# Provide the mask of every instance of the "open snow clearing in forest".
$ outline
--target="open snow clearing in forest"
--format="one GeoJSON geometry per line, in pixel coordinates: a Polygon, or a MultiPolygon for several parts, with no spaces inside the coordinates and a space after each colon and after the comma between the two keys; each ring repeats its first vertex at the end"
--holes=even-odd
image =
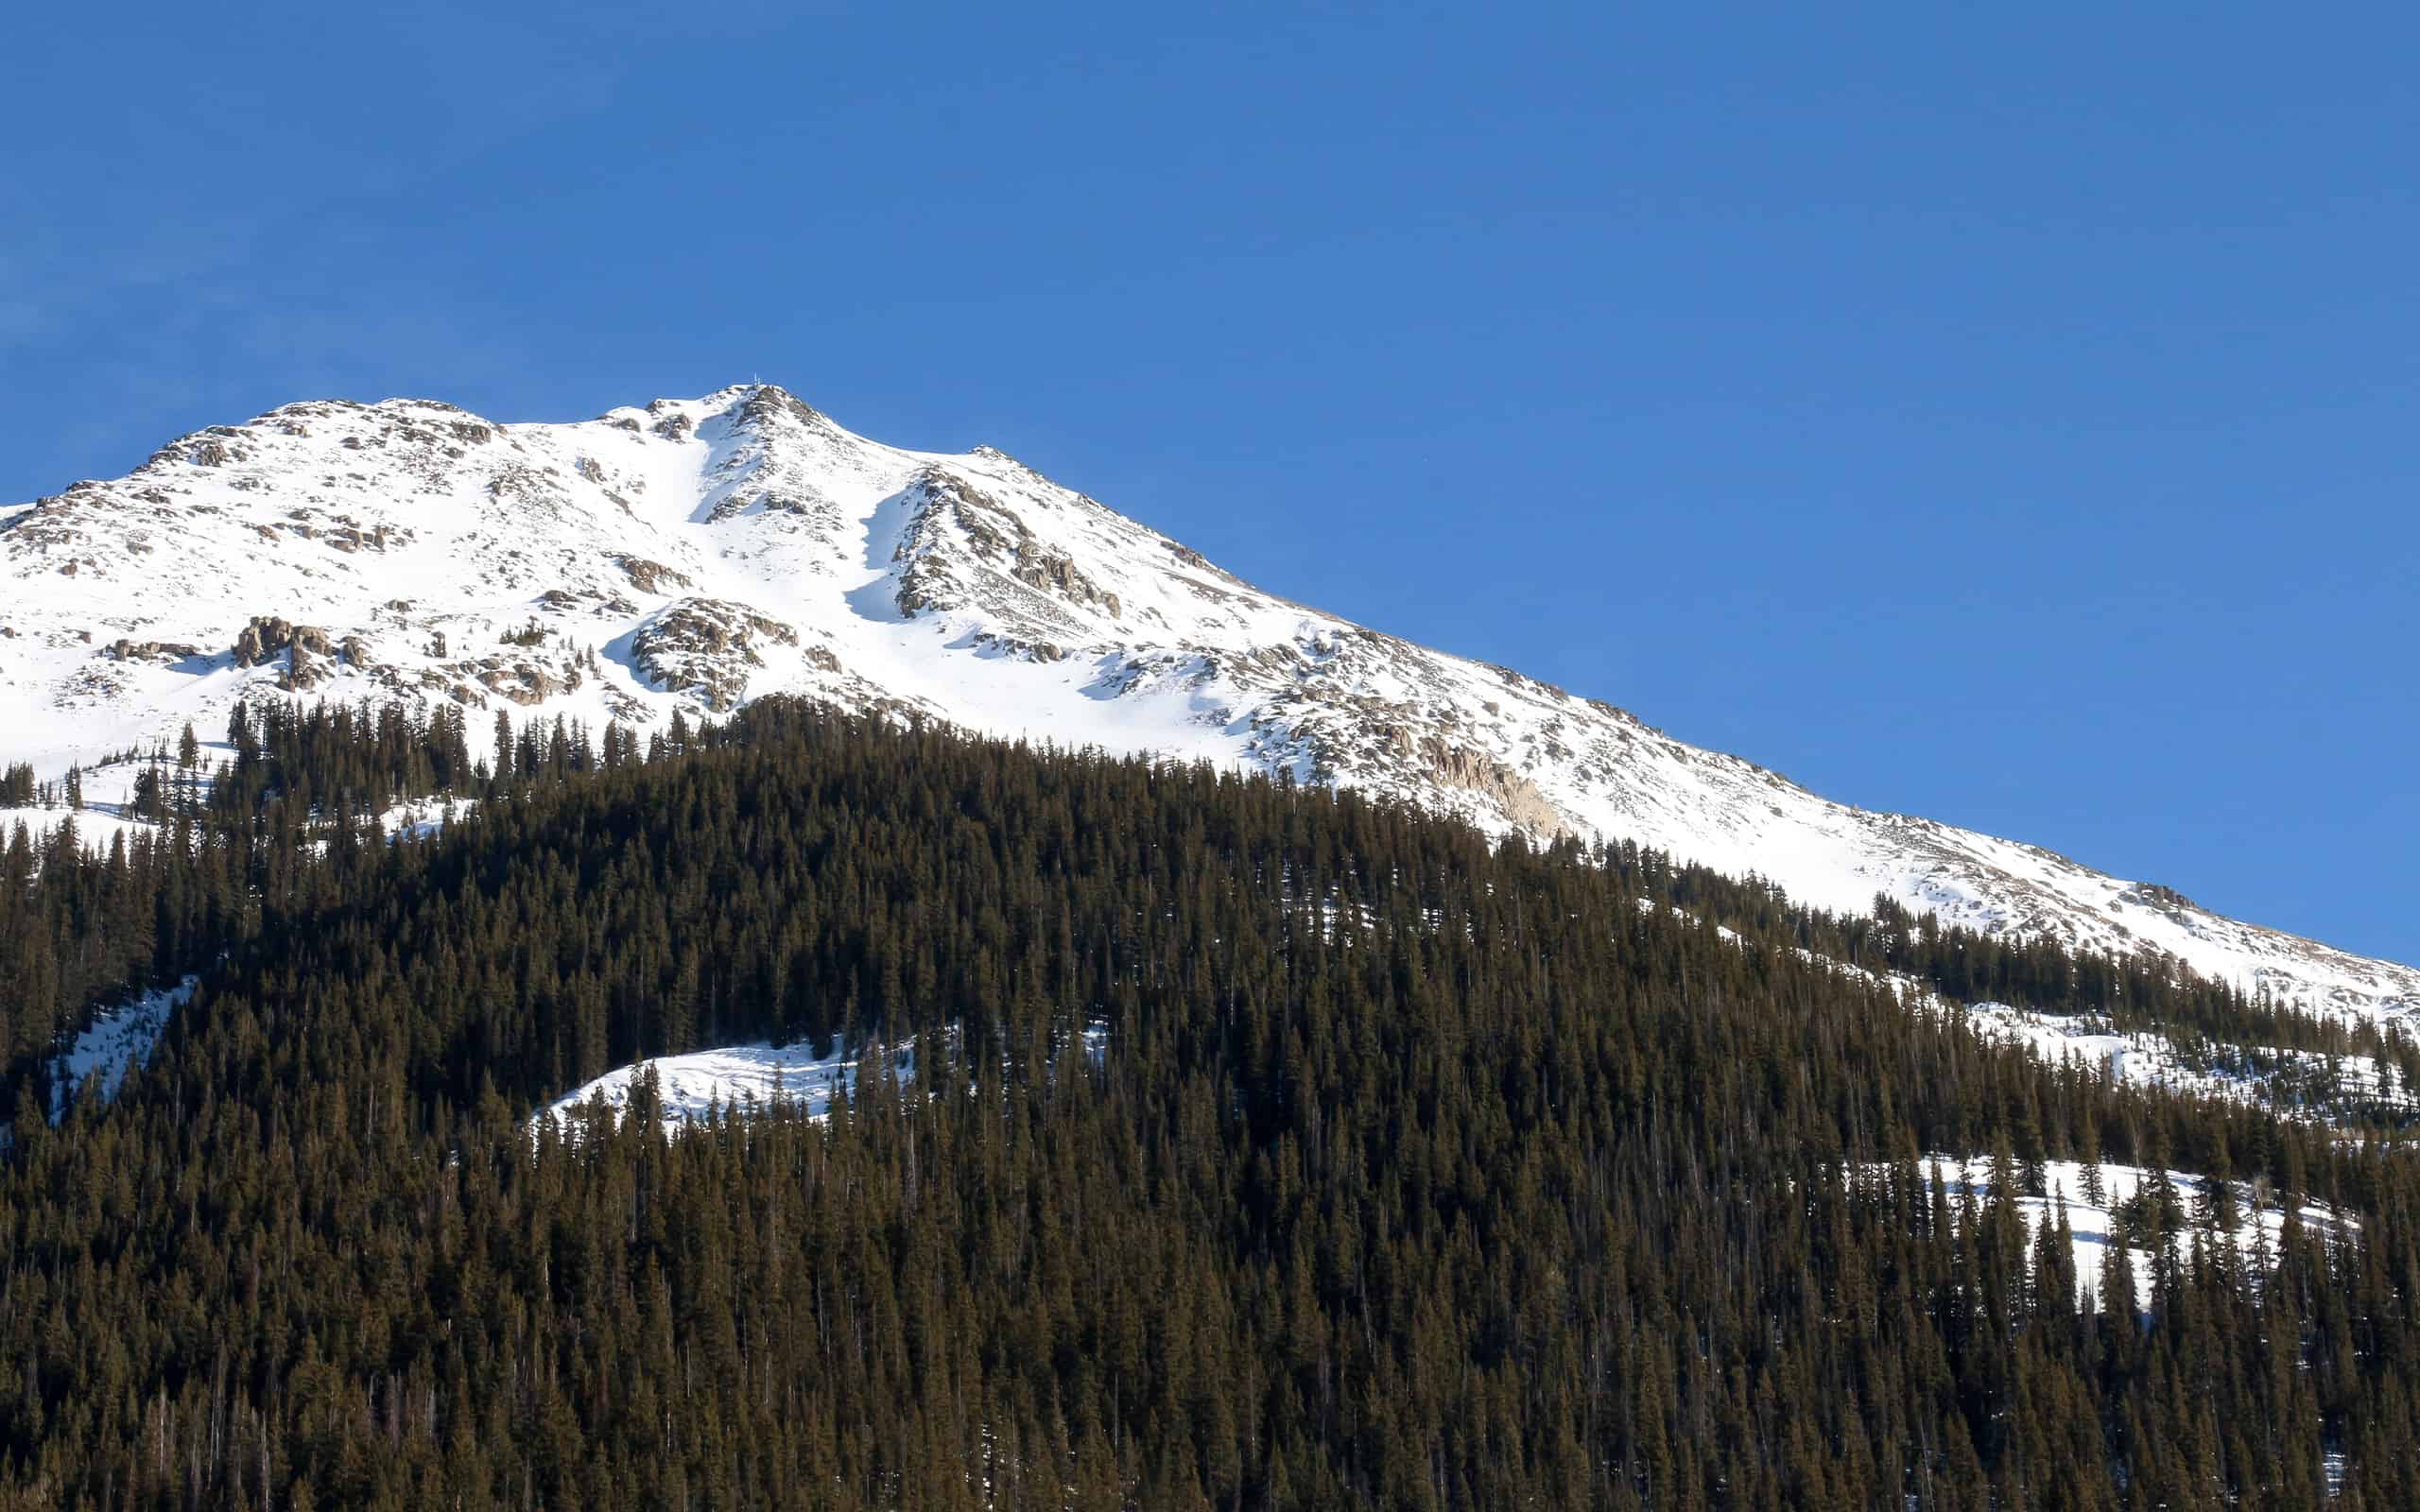
{"type": "Polygon", "coordinates": [[[838,1044],[831,1055],[819,1057],[806,1040],[781,1046],[759,1042],[649,1058],[605,1074],[552,1103],[540,1114],[571,1128],[593,1104],[611,1110],[616,1122],[638,1100],[645,1081],[652,1077],[660,1120],[667,1134],[676,1134],[717,1110],[735,1116],[792,1106],[812,1119],[827,1117],[836,1099],[856,1096],[861,1073],[886,1066],[904,1088],[915,1080],[916,1054],[912,1040],[891,1047],[877,1043],[859,1050],[838,1044]]]}
{"type": "MultiPolygon", "coordinates": [[[[2143,1167],[2111,1163],[2099,1166],[2100,1202],[2087,1200],[2087,1166],[2073,1160],[2049,1160],[2042,1164],[2043,1194],[2014,1193],[2014,1204],[2030,1241],[2047,1225],[2056,1225],[2062,1206],[2072,1234],[2072,1255],[2079,1297],[2090,1292],[2104,1311],[2107,1297],[2101,1296],[2102,1264],[2111,1246],[2134,1231],[2118,1215],[2140,1201],[2152,1185],[2152,1172],[2143,1167]]],[[[2234,1243],[2246,1255],[2261,1246],[2273,1255],[2286,1224],[2287,1212],[2248,1183],[2232,1184],[2239,1221],[2230,1232],[2234,1243]]],[[[1990,1158],[1933,1154],[1925,1157],[1919,1168],[1928,1183],[1937,1177],[1945,1186],[1953,1208],[1970,1192],[1979,1203],[1989,1201],[1992,1191],[1990,1158]]],[[[2208,1178],[2172,1169],[2166,1174],[2181,1213],[2169,1231],[2172,1257],[2181,1265],[2189,1251],[2192,1233],[2200,1227],[2195,1211],[2208,1178]]],[[[2325,1208],[2302,1205],[2295,1213],[2303,1229],[2325,1238],[2358,1228],[2353,1219],[2325,1208]]],[[[2149,1303],[2153,1272],[2150,1249],[2129,1246],[2127,1249],[2138,1306],[2149,1303]]]]}
{"type": "Polygon", "coordinates": [[[2047,1063],[2080,1060],[2118,1083],[2274,1108],[2289,1115],[2340,1122],[2352,1113],[2373,1111],[2397,1117],[2415,1108],[2413,1090],[2396,1067],[2372,1057],[2271,1046],[2211,1042],[2191,1047],[2156,1031],[2114,1032],[2106,1023],[2088,1016],[2032,1013],[2002,1003],[1980,1002],[1964,1009],[1977,1033],[2023,1045],[2047,1063]]]}
{"type": "Polygon", "coordinates": [[[0,808],[0,848],[9,843],[15,828],[21,825],[26,830],[29,843],[37,852],[45,850],[58,829],[72,821],[82,848],[89,852],[106,855],[115,841],[157,833],[157,827],[147,821],[99,807],[90,806],[81,810],[26,807],[0,808]]]}
{"type": "Polygon", "coordinates": [[[92,1077],[90,1092],[104,1104],[113,1098],[130,1063],[137,1070],[147,1063],[174,1013],[192,1000],[199,979],[188,974],[177,987],[146,991],[125,1004],[100,1009],[71,1044],[50,1060],[51,1100],[50,1122],[60,1124],[76,1096],[92,1077]]]}
{"type": "MultiPolygon", "coordinates": [[[[532,1122],[550,1117],[568,1130],[593,1104],[610,1109],[616,1122],[638,1100],[644,1080],[653,1077],[661,1125],[671,1135],[704,1122],[717,1108],[728,1116],[747,1116],[787,1105],[814,1120],[828,1117],[836,1100],[856,1097],[862,1077],[888,1071],[904,1089],[917,1080],[918,1052],[914,1037],[892,1042],[875,1042],[860,1051],[838,1042],[830,1055],[818,1057],[806,1040],[781,1046],[760,1042],[653,1057],[606,1073],[546,1106],[532,1122]]],[[[1086,1027],[1081,1038],[1087,1058],[1098,1063],[1106,1046],[1107,1028],[1098,1023],[1086,1027]]]]}

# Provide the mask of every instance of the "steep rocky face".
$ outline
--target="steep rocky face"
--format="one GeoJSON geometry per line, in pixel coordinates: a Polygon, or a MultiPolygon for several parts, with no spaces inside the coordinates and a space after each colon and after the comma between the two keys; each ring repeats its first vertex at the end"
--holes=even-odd
{"type": "Polygon", "coordinates": [[[776,387],[748,386],[565,423],[498,424],[434,401],[309,402],[175,440],[124,479],[84,482],[0,514],[0,749],[47,774],[195,725],[211,735],[244,696],[407,699],[648,725],[681,708],[714,713],[775,690],[942,719],[975,730],[1252,766],[1398,796],[1505,833],[1636,840],[1736,874],[1761,874],[1818,906],[1862,911],[1880,893],[1958,922],[2121,951],[2166,951],[2201,970],[2345,1013],[2402,1012],[2420,1003],[2420,973],[2210,915],[2169,888],[2111,879],[2045,851],[1930,822],[1833,804],[1753,764],[1675,742],[1616,707],[1373,631],[1261,592],[1174,542],[989,448],[943,455],[874,444],[776,387]]]}

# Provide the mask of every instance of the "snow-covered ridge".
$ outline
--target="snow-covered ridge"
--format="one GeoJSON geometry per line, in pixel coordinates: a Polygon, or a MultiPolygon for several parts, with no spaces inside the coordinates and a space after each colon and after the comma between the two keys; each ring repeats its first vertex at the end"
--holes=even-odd
{"type": "Polygon", "coordinates": [[[214,734],[247,691],[460,702],[481,711],[652,724],[678,707],[717,713],[769,692],[800,693],[860,710],[919,711],[976,731],[1233,764],[1402,797],[1498,832],[1629,838],[1734,875],[1761,874],[1812,906],[1861,913],[1878,892],[1955,923],[2124,953],[2163,950],[2196,970],[2330,1012],[2399,1015],[2420,1005],[2420,972],[2209,914],[2168,888],[2110,878],[2042,850],[1925,820],[1834,804],[1752,763],[1675,742],[1614,706],[1368,629],[1253,588],[1184,547],[988,448],[950,455],[888,447],[857,436],[779,388],[752,384],[564,423],[498,424],[434,401],[308,402],[177,439],[124,479],[83,483],[0,516],[0,755],[33,761],[43,775],[195,725],[214,734]]]}

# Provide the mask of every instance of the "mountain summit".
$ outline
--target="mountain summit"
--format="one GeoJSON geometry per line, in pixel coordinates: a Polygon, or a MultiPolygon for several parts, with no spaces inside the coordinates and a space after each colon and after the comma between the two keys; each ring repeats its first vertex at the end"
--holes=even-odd
{"type": "Polygon", "coordinates": [[[0,754],[51,775],[194,725],[213,734],[251,689],[346,700],[397,698],[651,726],[680,708],[715,713],[775,691],[942,719],[976,731],[1230,764],[1409,799],[1499,833],[1634,840],[1736,875],[1760,874],[1808,904],[1861,913],[1881,894],[1949,922],[2119,953],[2164,952],[2195,970],[2321,1010],[2366,1016],[2420,1009],[2420,972],[2211,914],[2169,888],[2109,878],[2042,849],[1826,800],[1752,763],[1675,742],[1615,706],[1359,627],[1258,590],[1167,538],[987,447],[949,455],[868,441],[779,387],[752,384],[563,423],[495,423],[438,401],[305,402],[176,439],[130,475],[0,511],[0,754]]]}

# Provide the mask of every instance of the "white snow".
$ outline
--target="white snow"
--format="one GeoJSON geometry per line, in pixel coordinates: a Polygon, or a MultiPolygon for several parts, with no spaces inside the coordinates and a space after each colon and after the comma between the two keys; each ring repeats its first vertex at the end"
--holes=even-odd
{"type": "Polygon", "coordinates": [[[449,825],[476,811],[477,799],[465,798],[424,798],[409,799],[393,805],[377,816],[377,821],[390,841],[416,841],[433,838],[442,833],[449,825]]]}
{"type": "Polygon", "coordinates": [[[1623,712],[1501,669],[1428,650],[1258,591],[1147,528],[987,449],[948,455],[877,445],[773,389],[745,386],[574,422],[500,425],[432,402],[309,403],[178,440],[136,472],[0,517],[0,752],[51,776],[106,752],[224,728],[231,702],[273,690],[287,659],[238,668],[230,650],[255,614],[322,627],[334,646],[303,697],[469,702],[479,750],[493,712],[662,729],[669,714],[777,691],[942,719],[977,732],[1244,766],[1401,797],[1489,829],[1633,840],[1736,876],[1761,875],[1815,907],[1863,913],[1877,892],[1950,922],[2123,954],[2157,950],[2196,971],[2332,1013],[2395,1017],[2420,1007],[2420,972],[2235,921],[2026,845],[1829,801],[1750,763],[1673,741],[1623,712]]]}
{"type": "MultiPolygon", "coordinates": [[[[2101,1203],[2086,1201],[2086,1167],[2071,1160],[2043,1162],[2044,1196],[2016,1193],[2013,1202],[2030,1235],[2055,1220],[2062,1202],[2074,1238],[2072,1250],[2079,1295],[2089,1289],[2099,1297],[2102,1262],[2118,1229],[2112,1213],[2142,1192],[2152,1174],[2147,1168],[2109,1162],[2100,1166],[2101,1203]]],[[[2282,1207],[2260,1199],[2249,1183],[2235,1184],[2240,1220],[2232,1236],[2238,1249],[2248,1254],[2259,1241],[2273,1254],[2287,1216],[2282,1207]]],[[[1979,1199],[1991,1192],[1989,1159],[1933,1154],[1924,1157],[1920,1169],[1928,1182],[1938,1175],[1955,1204],[1961,1193],[1971,1189],[1979,1199]]],[[[2170,1235],[2171,1256],[2181,1262],[2188,1251],[2194,1204],[2206,1178],[2172,1169],[2167,1173],[2187,1221],[2170,1235]]],[[[2329,1209],[2303,1204],[2297,1213],[2306,1229],[2324,1236],[2359,1226],[2351,1219],[2329,1209]]],[[[2130,1246],[2127,1252],[2133,1267],[2137,1303],[2149,1303],[2152,1274],[2151,1251],[2130,1246]]]]}
{"type": "Polygon", "coordinates": [[[885,1064],[902,1086],[913,1084],[916,1048],[910,1040],[893,1046],[874,1045],[861,1052],[838,1044],[832,1056],[818,1057],[804,1041],[782,1047],[761,1042],[651,1058],[612,1071],[551,1103],[539,1116],[556,1118],[567,1127],[593,1103],[600,1102],[618,1118],[629,1108],[643,1078],[654,1076],[663,1125],[668,1133],[678,1133],[717,1108],[735,1116],[770,1109],[778,1103],[793,1107],[811,1118],[827,1118],[836,1096],[855,1095],[861,1072],[885,1064]]]}
{"type": "Polygon", "coordinates": [[[83,850],[104,854],[120,835],[130,841],[137,833],[157,833],[156,827],[147,821],[127,817],[111,811],[90,806],[81,811],[32,808],[0,808],[0,848],[9,844],[16,825],[23,823],[38,854],[61,825],[72,820],[83,850]]]}
{"type": "MultiPolygon", "coordinates": [[[[533,1120],[553,1118],[567,1128],[592,1103],[599,1100],[618,1119],[629,1108],[644,1077],[654,1076],[665,1130],[675,1134],[702,1120],[716,1108],[737,1116],[769,1110],[780,1101],[814,1119],[826,1118],[837,1096],[856,1094],[860,1077],[886,1068],[903,1088],[914,1084],[917,1072],[917,1045],[911,1037],[857,1050],[838,1042],[830,1056],[817,1057],[806,1041],[779,1047],[763,1041],[650,1058],[605,1074],[547,1105],[533,1120]]],[[[1080,1040],[1085,1058],[1098,1064],[1106,1050],[1108,1028],[1098,1022],[1085,1027],[1080,1040]]],[[[1054,1056],[1064,1048],[1063,1040],[1054,1047],[1054,1056]]]]}
{"type": "Polygon", "coordinates": [[[175,988],[149,990],[122,1005],[101,1009],[69,1047],[53,1057],[48,1066],[52,1088],[51,1123],[62,1122],[73,1096],[79,1095],[91,1076],[91,1092],[105,1103],[113,1099],[129,1065],[145,1066],[174,1012],[190,1002],[199,979],[188,975],[175,988]]]}
{"type": "Polygon", "coordinates": [[[2190,1052],[2168,1035],[2147,1030],[2119,1034],[2093,1018],[2028,1012],[2004,1004],[1979,1002],[1965,1010],[1977,1032],[2026,1045],[2047,1061],[2079,1059],[2120,1083],[2226,1099],[2316,1117],[2340,1115],[2348,1106],[2408,1112],[2416,1101],[2396,1070],[2374,1057],[2276,1047],[2213,1044],[2190,1052]]]}

